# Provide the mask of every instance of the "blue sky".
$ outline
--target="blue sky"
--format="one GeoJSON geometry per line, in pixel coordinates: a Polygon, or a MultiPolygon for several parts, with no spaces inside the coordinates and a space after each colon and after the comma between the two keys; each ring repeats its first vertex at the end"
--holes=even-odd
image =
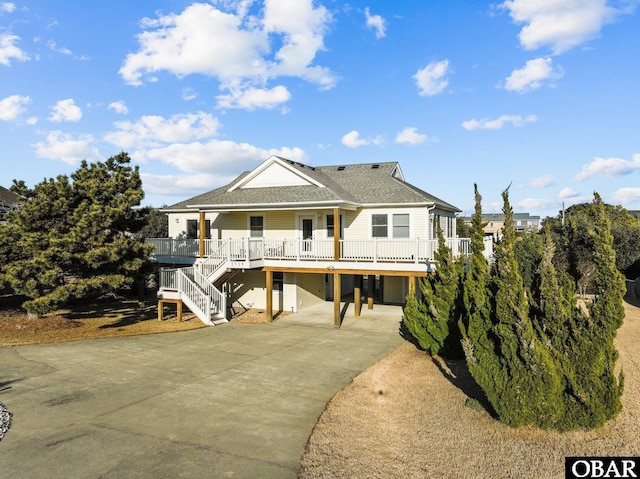
{"type": "Polygon", "coordinates": [[[471,214],[474,182],[479,185],[486,213],[501,210],[500,193],[508,186],[515,211],[554,216],[562,206],[591,200],[595,190],[608,202],[640,210],[640,24],[636,0],[510,0],[494,3],[471,0],[344,1],[332,0],[219,0],[207,1],[157,0],[153,2],[62,0],[0,0],[0,138],[3,142],[0,184],[8,188],[14,178],[32,186],[46,178],[73,172],[81,160],[98,161],[126,150],[141,170],[147,205],[171,204],[222,185],[274,154],[316,166],[398,160],[408,181],[471,214]]]}

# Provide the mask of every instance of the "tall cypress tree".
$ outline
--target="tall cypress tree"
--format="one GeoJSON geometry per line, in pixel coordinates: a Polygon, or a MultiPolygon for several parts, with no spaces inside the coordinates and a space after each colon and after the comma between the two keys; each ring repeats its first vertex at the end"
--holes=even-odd
{"type": "Polygon", "coordinates": [[[411,293],[407,298],[403,321],[408,330],[417,340],[422,348],[432,355],[438,354],[451,358],[461,357],[460,334],[457,324],[459,283],[464,265],[461,261],[454,261],[451,250],[447,245],[442,230],[439,226],[437,230],[438,240],[438,247],[434,255],[436,270],[433,274],[419,281],[419,287],[423,297],[419,300],[411,293]]]}
{"type": "Polygon", "coordinates": [[[609,220],[600,196],[595,192],[593,204],[595,213],[593,225],[589,232],[593,242],[593,261],[597,268],[593,282],[594,298],[589,307],[589,316],[582,315],[577,318],[575,325],[575,342],[566,352],[572,367],[569,375],[571,402],[569,412],[571,422],[582,428],[594,428],[615,417],[621,409],[621,397],[624,383],[622,373],[616,378],[615,371],[615,364],[619,355],[614,346],[614,338],[624,319],[623,297],[625,292],[624,276],[616,269],[616,260],[609,220]]]}
{"type": "Polygon", "coordinates": [[[462,337],[462,345],[469,370],[476,381],[485,393],[491,405],[497,412],[500,405],[500,393],[505,389],[508,378],[508,372],[502,363],[496,344],[496,339],[492,317],[491,305],[493,301],[492,291],[489,287],[490,283],[489,267],[484,255],[484,250],[481,196],[478,190],[477,184],[474,184],[475,210],[472,218],[471,235],[471,252],[468,262],[468,267],[462,286],[462,290],[464,314],[460,322],[460,326],[462,337]]]}
{"type": "Polygon", "coordinates": [[[489,396],[496,398],[495,410],[503,422],[513,426],[529,424],[541,427],[551,427],[563,413],[562,392],[562,378],[556,361],[537,335],[530,317],[529,300],[515,257],[514,247],[516,238],[512,212],[507,189],[502,194],[504,204],[503,209],[505,217],[502,240],[496,247],[496,259],[493,276],[494,300],[494,314],[496,345],[503,364],[507,372],[505,382],[489,396]]]}

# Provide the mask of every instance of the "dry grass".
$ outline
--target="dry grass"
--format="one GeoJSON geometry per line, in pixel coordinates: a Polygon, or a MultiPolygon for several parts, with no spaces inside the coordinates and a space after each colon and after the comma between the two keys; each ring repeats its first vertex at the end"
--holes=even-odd
{"type": "Polygon", "coordinates": [[[408,342],[389,356],[364,372],[331,400],[316,426],[301,461],[299,473],[300,478],[519,478],[564,478],[564,457],[575,455],[638,455],[640,440],[638,429],[640,422],[640,308],[625,304],[626,318],[615,342],[621,355],[618,363],[625,371],[625,392],[623,398],[623,410],[617,418],[596,431],[560,433],[529,428],[512,429],[496,421],[483,410],[474,409],[465,405],[469,397],[477,397],[478,391],[463,362],[436,362],[408,342]]]}
{"type": "Polygon", "coordinates": [[[0,347],[33,344],[39,344],[124,336],[182,331],[206,326],[187,310],[182,322],[176,322],[175,308],[173,314],[167,309],[165,320],[160,323],[157,319],[157,304],[152,298],[141,304],[134,300],[121,298],[111,298],[54,312],[42,318],[30,318],[18,307],[20,302],[16,298],[2,297],[0,301],[0,347]]]}

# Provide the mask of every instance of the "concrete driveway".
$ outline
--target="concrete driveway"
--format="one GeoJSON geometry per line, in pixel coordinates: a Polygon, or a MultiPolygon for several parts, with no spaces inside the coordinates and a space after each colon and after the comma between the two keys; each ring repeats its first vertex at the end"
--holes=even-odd
{"type": "Polygon", "coordinates": [[[299,460],[314,425],[329,399],[362,371],[382,358],[403,342],[398,332],[399,318],[396,311],[383,318],[378,309],[376,319],[368,324],[362,319],[349,322],[346,316],[343,328],[338,330],[301,312],[270,324],[250,325],[229,323],[221,326],[177,333],[43,345],[0,348],[0,400],[14,416],[12,426],[0,443],[0,478],[173,478],[295,478],[299,460]]]}

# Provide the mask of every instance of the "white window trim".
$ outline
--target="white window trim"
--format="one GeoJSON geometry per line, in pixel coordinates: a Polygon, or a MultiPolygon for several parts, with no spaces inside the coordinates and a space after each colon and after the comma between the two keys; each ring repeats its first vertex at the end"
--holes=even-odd
{"type": "MultiPolygon", "coordinates": [[[[262,214],[248,213],[247,216],[247,236],[248,238],[252,238],[251,233],[251,217],[262,217],[263,229],[263,234],[262,238],[266,237],[267,228],[266,225],[266,215],[262,214]]],[[[258,237],[253,237],[256,238],[258,237]]]]}

